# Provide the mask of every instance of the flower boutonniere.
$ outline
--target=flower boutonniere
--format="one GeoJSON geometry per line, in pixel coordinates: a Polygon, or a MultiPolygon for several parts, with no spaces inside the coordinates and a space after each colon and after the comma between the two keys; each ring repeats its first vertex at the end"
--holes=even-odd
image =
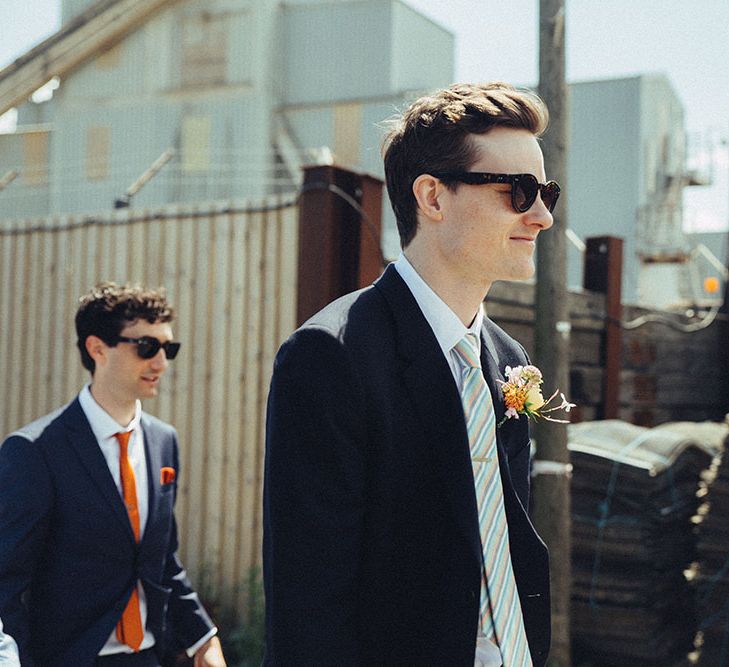
{"type": "Polygon", "coordinates": [[[558,389],[545,401],[540,388],[543,381],[542,374],[538,368],[532,365],[505,368],[506,382],[499,380],[503,392],[506,409],[505,415],[497,426],[501,426],[507,419],[513,418],[518,419],[520,414],[536,420],[540,418],[559,423],[568,423],[568,420],[551,417],[547,414],[561,409],[567,414],[575,404],[570,403],[558,389]],[[561,404],[548,407],[558,394],[561,398],[561,404]]]}

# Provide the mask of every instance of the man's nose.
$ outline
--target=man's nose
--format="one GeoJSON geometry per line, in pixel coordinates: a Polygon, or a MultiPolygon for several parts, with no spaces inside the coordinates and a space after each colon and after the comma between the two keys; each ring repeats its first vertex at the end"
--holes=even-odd
{"type": "Polygon", "coordinates": [[[553,218],[552,214],[542,200],[541,193],[539,193],[536,198],[535,202],[529,210],[529,224],[538,226],[542,230],[549,229],[553,224],[553,218]]]}
{"type": "Polygon", "coordinates": [[[161,372],[167,369],[169,362],[167,359],[165,351],[161,348],[157,353],[151,360],[153,369],[161,372]]]}

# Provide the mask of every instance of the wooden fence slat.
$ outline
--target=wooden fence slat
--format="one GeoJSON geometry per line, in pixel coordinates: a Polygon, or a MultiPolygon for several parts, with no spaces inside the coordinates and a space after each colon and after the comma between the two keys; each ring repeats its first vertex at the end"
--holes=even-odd
{"type": "Polygon", "coordinates": [[[242,441],[244,455],[240,462],[240,496],[239,503],[243,532],[247,539],[241,544],[242,549],[239,555],[241,579],[245,578],[250,569],[259,560],[253,557],[255,538],[249,541],[248,536],[256,536],[257,518],[261,508],[258,503],[259,491],[257,487],[257,461],[256,452],[260,432],[258,395],[260,376],[258,371],[260,356],[261,328],[261,313],[263,309],[260,298],[263,281],[262,272],[264,241],[263,227],[261,217],[255,214],[250,214],[247,228],[246,243],[248,247],[247,262],[246,315],[244,329],[246,333],[245,382],[242,391],[244,401],[241,416],[245,425],[242,441]]]}
{"type": "Polygon", "coordinates": [[[192,414],[188,409],[191,392],[192,376],[191,372],[196,353],[194,337],[193,310],[194,296],[192,287],[195,249],[194,238],[194,227],[196,220],[189,218],[180,220],[177,224],[177,242],[175,250],[177,265],[176,298],[175,303],[177,315],[175,328],[176,336],[182,343],[181,354],[175,361],[175,367],[173,409],[170,417],[180,436],[181,484],[178,492],[177,513],[182,538],[181,545],[182,556],[187,564],[192,564],[192,554],[189,547],[188,530],[188,516],[193,511],[195,499],[191,497],[189,481],[191,473],[193,444],[191,440],[190,425],[192,414]]]}
{"type": "MultiPolygon", "coordinates": [[[[175,279],[174,270],[170,271],[171,265],[169,258],[169,252],[170,248],[174,249],[174,238],[170,235],[174,226],[169,224],[169,220],[162,220],[155,226],[156,230],[152,235],[150,242],[156,245],[156,253],[155,278],[154,285],[164,287],[174,308],[175,303],[174,283],[175,279]]],[[[157,402],[158,414],[162,420],[175,424],[171,417],[172,405],[172,397],[175,385],[177,364],[173,361],[169,365],[166,375],[166,381],[160,390],[157,402]]],[[[178,338],[177,321],[171,323],[174,339],[178,338]]]]}
{"type": "Polygon", "coordinates": [[[24,402],[23,422],[31,421],[38,412],[40,404],[39,398],[42,384],[42,375],[41,354],[47,363],[44,352],[47,347],[41,339],[42,330],[45,326],[45,319],[41,316],[42,296],[44,291],[41,287],[43,273],[46,269],[46,263],[42,249],[42,239],[40,235],[33,234],[28,247],[28,253],[27,282],[22,286],[25,293],[35,295],[35,298],[25,298],[26,310],[25,329],[22,337],[24,341],[23,356],[26,360],[24,372],[41,380],[37,384],[27,389],[24,402]],[[38,258],[36,262],[32,260],[38,258]]]}
{"type": "Polygon", "coordinates": [[[209,359],[206,344],[206,323],[209,273],[210,269],[209,232],[209,219],[207,215],[195,221],[193,232],[194,246],[189,287],[193,298],[188,316],[192,327],[190,334],[190,351],[199,351],[190,357],[186,434],[187,460],[185,470],[190,497],[196,501],[187,509],[185,529],[189,552],[192,561],[200,567],[206,567],[204,546],[207,505],[203,472],[207,463],[207,434],[205,430],[208,407],[205,402],[205,393],[209,386],[207,363],[209,359]]]}
{"type": "MultiPolygon", "coordinates": [[[[261,305],[261,333],[258,346],[260,353],[258,368],[257,394],[258,426],[256,442],[265,441],[265,429],[267,397],[274,357],[279,345],[275,337],[277,299],[267,298],[268,294],[274,294],[276,289],[277,259],[276,251],[279,227],[263,218],[261,222],[264,232],[262,253],[263,263],[261,268],[262,282],[259,296],[261,305]]],[[[258,446],[255,453],[255,508],[262,507],[262,495],[264,468],[264,450],[258,446]]],[[[258,545],[262,543],[262,513],[256,510],[254,529],[255,540],[250,544],[251,553],[250,558],[251,566],[259,563],[261,555],[258,545]]]]}
{"type": "MultiPolygon", "coordinates": [[[[71,232],[64,233],[53,231],[52,234],[57,237],[58,268],[57,281],[53,289],[53,304],[56,311],[55,320],[59,326],[58,330],[68,336],[68,340],[57,340],[55,346],[55,362],[53,368],[54,401],[50,405],[63,405],[71,399],[68,389],[68,369],[72,363],[80,364],[73,319],[77,306],[69,290],[69,279],[73,272],[71,266],[71,232]]],[[[52,221],[52,226],[54,230],[60,229],[65,222],[65,217],[59,216],[52,221]]]]}
{"type": "MultiPolygon", "coordinates": [[[[10,418],[15,426],[24,423],[22,408],[24,395],[27,390],[27,386],[23,381],[23,364],[25,360],[22,355],[22,342],[27,324],[23,307],[24,301],[23,289],[26,282],[26,271],[28,263],[27,248],[29,241],[28,236],[20,236],[15,239],[16,243],[15,254],[19,263],[11,276],[10,286],[12,303],[6,321],[23,326],[12,326],[8,336],[9,371],[7,393],[10,418]]],[[[27,228],[30,224],[20,225],[27,228]]]]}
{"type": "MultiPolygon", "coordinates": [[[[248,508],[245,503],[246,496],[244,492],[246,485],[245,476],[250,454],[249,421],[246,409],[250,402],[247,390],[252,384],[253,369],[248,366],[248,353],[252,339],[250,335],[251,302],[250,297],[253,271],[252,264],[253,260],[251,242],[252,232],[250,214],[240,218],[241,226],[238,235],[240,251],[238,261],[240,268],[240,286],[239,303],[241,310],[239,333],[239,348],[241,363],[237,376],[236,396],[239,419],[239,448],[235,471],[236,483],[235,514],[237,518],[236,537],[233,549],[238,556],[233,565],[233,583],[240,584],[250,564],[239,556],[247,552],[245,548],[250,530],[250,518],[247,514],[248,508]]],[[[237,590],[238,607],[241,608],[244,603],[243,591],[237,590]]]]}
{"type": "Polygon", "coordinates": [[[12,356],[11,352],[12,338],[17,327],[14,323],[13,312],[14,296],[16,292],[14,278],[16,267],[16,253],[15,255],[16,237],[9,236],[4,238],[0,251],[0,274],[2,281],[2,288],[0,296],[0,312],[6,324],[3,328],[3,334],[0,338],[0,377],[3,383],[2,403],[6,408],[0,411],[0,423],[3,429],[3,434],[8,433],[19,425],[14,419],[11,413],[11,394],[13,387],[10,381],[12,356]]]}
{"type": "Polygon", "coordinates": [[[229,364],[229,341],[224,338],[224,323],[229,315],[227,311],[229,266],[228,259],[229,218],[221,214],[211,219],[211,254],[208,259],[210,270],[206,317],[209,386],[207,392],[206,429],[206,451],[205,482],[207,512],[206,517],[205,559],[212,571],[210,579],[216,590],[223,590],[222,571],[223,547],[223,528],[227,491],[221,483],[226,464],[226,422],[225,385],[226,370],[229,364]]]}
{"type": "Polygon", "coordinates": [[[241,454],[241,417],[238,411],[240,378],[243,372],[243,356],[240,341],[243,328],[244,268],[244,241],[246,217],[229,213],[226,240],[227,285],[225,309],[226,316],[219,322],[220,334],[224,342],[226,359],[221,385],[223,390],[222,402],[222,419],[225,429],[223,465],[220,474],[222,496],[220,510],[221,526],[219,548],[221,556],[218,585],[225,596],[224,602],[230,605],[237,601],[237,589],[240,582],[237,545],[240,541],[239,518],[236,510],[237,506],[238,471],[241,454]]]}
{"type": "Polygon", "coordinates": [[[296,316],[296,302],[295,298],[297,278],[297,265],[295,256],[291,254],[290,248],[298,248],[298,221],[295,208],[290,207],[279,211],[282,227],[280,242],[280,259],[281,267],[280,300],[281,312],[279,318],[279,327],[276,338],[279,346],[295,330],[296,316]]]}

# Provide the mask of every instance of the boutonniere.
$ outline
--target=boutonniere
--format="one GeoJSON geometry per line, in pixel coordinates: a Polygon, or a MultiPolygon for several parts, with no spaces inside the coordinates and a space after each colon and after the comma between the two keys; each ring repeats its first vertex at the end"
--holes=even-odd
{"type": "Polygon", "coordinates": [[[163,466],[160,471],[160,481],[161,485],[169,484],[175,481],[176,475],[175,469],[171,467],[163,466]]]}
{"type": "Polygon", "coordinates": [[[507,381],[500,381],[506,409],[505,415],[497,426],[501,426],[507,419],[513,418],[518,419],[520,414],[535,420],[539,418],[560,423],[568,423],[569,420],[559,419],[549,416],[549,413],[559,410],[569,413],[574,404],[570,403],[558,389],[545,401],[540,388],[543,381],[542,374],[538,368],[532,365],[525,366],[506,367],[505,374],[507,381]],[[548,407],[558,394],[561,398],[561,404],[548,407]]]}

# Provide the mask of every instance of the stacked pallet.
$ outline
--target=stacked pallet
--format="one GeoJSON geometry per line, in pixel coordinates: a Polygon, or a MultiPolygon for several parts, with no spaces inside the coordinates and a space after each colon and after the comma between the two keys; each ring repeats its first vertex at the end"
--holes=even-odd
{"type": "Polygon", "coordinates": [[[693,591],[683,573],[697,557],[693,519],[700,501],[696,496],[702,473],[710,466],[716,452],[706,440],[669,425],[651,429],[611,420],[576,424],[569,426],[569,449],[573,468],[572,491],[572,553],[573,581],[571,622],[575,665],[583,661],[597,666],[657,667],[678,664],[692,649],[697,625],[693,591]]]}
{"type": "Polygon", "coordinates": [[[724,452],[729,445],[729,433],[725,432],[723,440],[723,455],[718,461],[710,476],[703,485],[700,494],[705,504],[697,521],[698,547],[698,560],[693,581],[695,589],[699,631],[700,667],[729,667],[729,456],[724,452]]]}

